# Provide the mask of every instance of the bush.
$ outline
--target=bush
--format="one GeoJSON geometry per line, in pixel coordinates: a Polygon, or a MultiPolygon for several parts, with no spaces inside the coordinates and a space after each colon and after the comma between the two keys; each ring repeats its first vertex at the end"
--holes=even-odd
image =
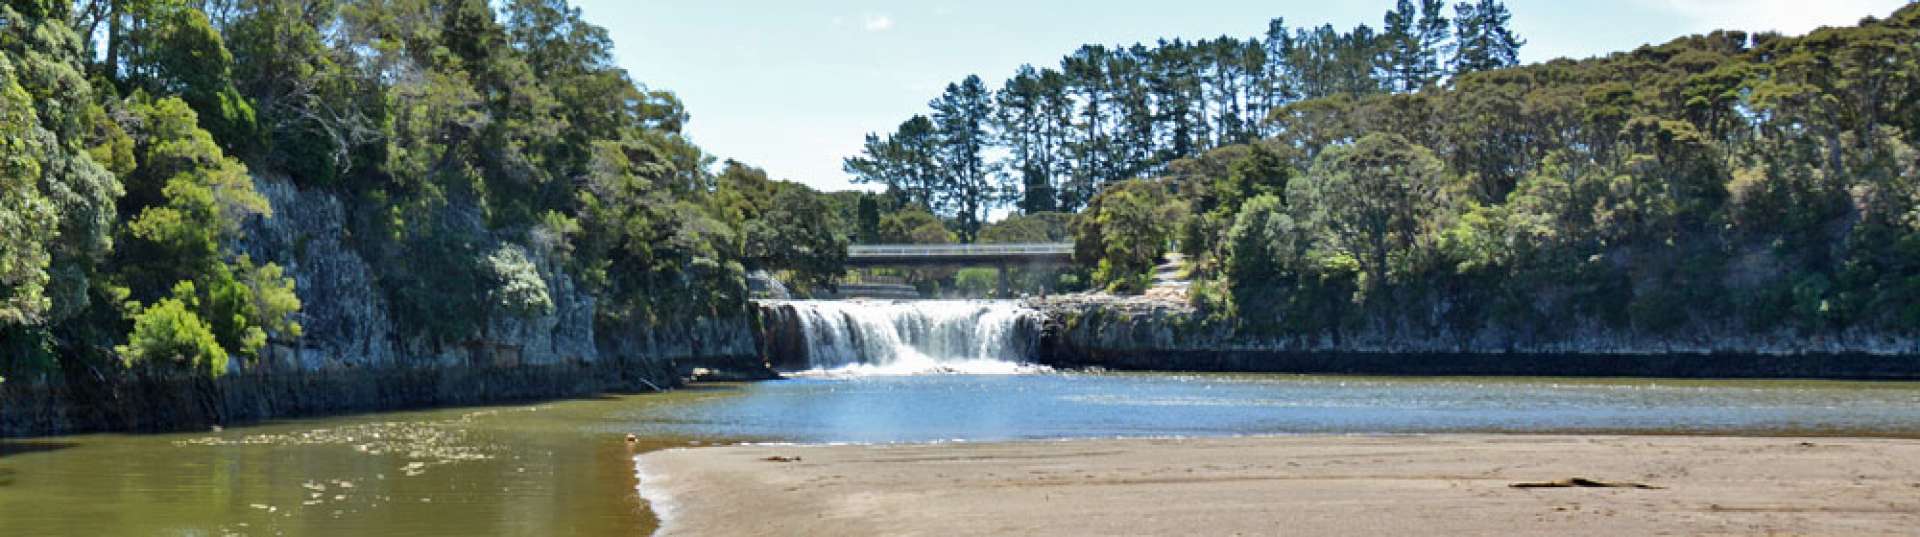
{"type": "Polygon", "coordinates": [[[520,316],[532,317],[551,313],[555,306],[545,281],[525,250],[517,245],[507,244],[500,247],[486,259],[495,285],[491,293],[493,306],[520,316]]]}
{"type": "Polygon", "coordinates": [[[1132,180],[1110,186],[1093,199],[1087,210],[1074,218],[1072,225],[1076,261],[1094,267],[1093,280],[1111,292],[1137,292],[1145,289],[1151,281],[1151,271],[1168,249],[1176,224],[1185,218],[1185,204],[1171,199],[1163,185],[1152,181],[1132,180]]]}
{"type": "Polygon", "coordinates": [[[193,310],[199,303],[195,288],[191,282],[181,282],[173,289],[173,296],[159,301],[150,307],[136,308],[131,317],[134,325],[127,344],[116,348],[130,367],[143,364],[190,370],[220,376],[227,372],[229,356],[217,341],[210,324],[200,318],[193,310]]]}
{"type": "Polygon", "coordinates": [[[958,271],[955,276],[954,290],[967,297],[985,297],[992,296],[998,289],[999,276],[996,269],[984,268],[966,268],[958,271]]]}

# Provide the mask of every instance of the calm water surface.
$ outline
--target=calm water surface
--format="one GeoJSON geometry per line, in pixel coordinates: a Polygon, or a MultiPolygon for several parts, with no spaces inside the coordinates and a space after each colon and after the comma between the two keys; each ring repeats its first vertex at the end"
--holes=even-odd
{"type": "Polygon", "coordinates": [[[637,451],[690,444],[738,441],[867,442],[1240,434],[1481,432],[1601,432],[1697,434],[1920,436],[1920,384],[1902,383],[1331,377],[1254,375],[1046,374],[1017,376],[940,376],[807,379],[523,406],[392,414],[290,422],[210,433],[151,436],[102,435],[0,443],[0,535],[646,535],[654,523],[635,493],[631,456],[637,451]],[[621,441],[628,431],[643,436],[637,447],[621,441]]]}

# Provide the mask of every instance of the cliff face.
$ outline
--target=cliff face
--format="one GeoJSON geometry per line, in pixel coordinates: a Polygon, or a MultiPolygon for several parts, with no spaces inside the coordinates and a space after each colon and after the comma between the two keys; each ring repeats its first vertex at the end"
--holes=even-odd
{"type": "Polygon", "coordinates": [[[300,190],[284,179],[257,178],[255,187],[271,201],[274,217],[255,222],[238,248],[258,262],[278,262],[294,280],[302,305],[303,338],[272,343],[257,365],[235,365],[223,378],[126,378],[81,374],[45,382],[0,384],[0,436],[30,436],[108,430],[165,430],[296,416],[452,405],[467,405],[672,387],[695,367],[720,369],[748,378],[764,370],[752,314],[723,318],[674,319],[666,323],[608,327],[596,323],[596,298],[577,285],[554,261],[532,250],[526,251],[553,306],[540,314],[492,314],[480,337],[454,345],[433,345],[401,335],[377,281],[377,269],[353,246],[347,207],[331,193],[300,190]]]}
{"type": "Polygon", "coordinates": [[[1859,331],[1824,335],[1802,335],[1790,331],[1758,333],[1729,325],[1690,326],[1654,335],[1587,321],[1549,327],[1485,327],[1464,331],[1403,321],[1312,335],[1274,336],[1241,329],[1231,321],[1207,320],[1189,306],[1176,301],[1077,294],[1032,302],[1032,306],[1047,312],[1049,323],[1043,353],[1054,366],[1093,366],[1123,369],[1321,373],[1725,377],[1787,377],[1920,379],[1920,337],[1859,331]]]}
{"type": "Polygon", "coordinates": [[[753,356],[758,354],[750,316],[723,319],[680,319],[658,325],[639,325],[606,329],[596,326],[596,298],[580,287],[554,260],[534,249],[521,249],[531,260],[552,306],[545,314],[491,314],[481,337],[456,345],[433,345],[403,337],[393,323],[369,262],[348,244],[347,212],[338,198],[330,193],[299,190],[286,180],[258,179],[257,186],[273,204],[274,217],[259,222],[244,247],[255,259],[280,263],[294,279],[304,307],[300,319],[306,332],[296,343],[276,345],[266,365],[273,372],[302,372],[363,368],[496,366],[503,367],[598,363],[613,360],[646,365],[647,370],[663,372],[649,380],[664,385],[671,383],[675,360],[753,356]]]}
{"type": "Polygon", "coordinates": [[[259,261],[278,262],[295,281],[295,288],[303,304],[299,319],[306,334],[296,345],[276,344],[270,351],[270,368],[288,371],[314,371],[335,368],[380,368],[397,364],[401,356],[384,296],[378,291],[372,267],[347,244],[346,213],[340,199],[328,193],[302,192],[284,179],[257,179],[255,188],[270,200],[275,215],[256,224],[243,248],[259,261]]]}

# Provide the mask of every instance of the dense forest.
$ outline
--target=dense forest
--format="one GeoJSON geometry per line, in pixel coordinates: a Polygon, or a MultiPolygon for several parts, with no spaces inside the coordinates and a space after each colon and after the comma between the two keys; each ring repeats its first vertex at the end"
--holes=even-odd
{"type": "Polygon", "coordinates": [[[1276,18],[1263,37],[1081,47],[1052,68],[1023,67],[995,90],[974,75],[956,83],[893,133],[868,135],[863,152],[844,161],[856,180],[884,187],[886,204],[935,215],[958,241],[981,240],[989,211],[1011,204],[1018,219],[1037,220],[1065,211],[1089,283],[1115,291],[1139,291],[1164,253],[1177,250],[1190,260],[1194,302],[1212,317],[1255,332],[1315,336],[1354,328],[1419,329],[1463,334],[1491,328],[1540,333],[1596,325],[1653,334],[1709,325],[1769,333],[1908,333],[1920,328],[1920,152],[1920,7],[1802,36],[1715,32],[1592,59],[1521,65],[1509,10],[1498,1],[1399,0],[1375,27],[1292,29],[1276,18]]]}
{"type": "Polygon", "coordinates": [[[1378,30],[1364,24],[1343,33],[1329,24],[1309,29],[1290,29],[1283,19],[1273,19],[1263,37],[1160,41],[1153,45],[1085,46],[1061,59],[1058,68],[1022,67],[995,90],[976,75],[950,85],[930,105],[931,113],[908,118],[893,134],[868,134],[861,154],[846,159],[845,168],[859,182],[884,186],[892,205],[924,209],[952,220],[960,241],[975,241],[992,209],[1010,203],[1026,214],[1083,210],[1103,185],[1130,178],[1160,174],[1174,160],[1198,156],[1211,149],[1280,135],[1282,126],[1267,120],[1272,113],[1294,104],[1333,97],[1419,91],[1452,77],[1515,65],[1524,42],[1509,29],[1511,14],[1498,0],[1477,0],[1447,7],[1442,0],[1400,0],[1378,30]]]}
{"type": "Polygon", "coordinates": [[[99,371],[194,371],[218,375],[258,360],[265,347],[301,338],[302,292],[283,268],[290,259],[255,259],[244,248],[275,209],[258,188],[272,180],[338,195],[349,209],[344,239],[376,268],[373,280],[408,348],[433,348],[479,338],[491,318],[547,314],[556,306],[547,284],[562,273],[597,298],[593,315],[605,326],[746,315],[748,272],[775,271],[799,282],[827,283],[840,269],[848,234],[833,199],[735,162],[722,167],[680,133],[690,116],[672,95],[637,83],[613,63],[609,35],[561,0],[80,0],[0,1],[0,355],[0,375],[25,376],[78,367],[99,371]]]}
{"type": "Polygon", "coordinates": [[[1261,138],[1173,161],[1141,178],[1108,184],[1073,223],[1080,254],[1100,284],[1116,290],[1139,289],[1152,262],[1171,247],[1191,257],[1195,303],[1214,317],[1257,332],[1319,338],[1356,328],[1467,334],[1490,329],[1544,335],[1595,325],[1653,335],[1709,326],[1767,334],[1910,334],[1920,327],[1920,123],[1920,7],[1909,6],[1888,17],[1796,36],[1716,32],[1583,61],[1566,60],[1487,70],[1458,69],[1419,87],[1398,85],[1393,61],[1375,63],[1364,89],[1291,102],[1268,111],[1261,138]]]}
{"type": "MultiPolygon", "coordinates": [[[[976,75],[957,82],[894,132],[870,135],[846,171],[883,192],[818,193],[737,161],[718,162],[681,134],[691,116],[672,94],[643,86],[614,64],[609,36],[562,0],[79,0],[0,1],[0,375],[23,377],[75,370],[227,373],[301,338],[305,293],[289,273],[305,246],[264,250],[255,243],[276,210],[266,194],[279,184],[344,200],[343,240],[373,267],[372,284],[408,349],[432,349],[482,339],[494,319],[554,314],[559,292],[589,293],[594,323],[606,329],[748,314],[748,274],[765,271],[803,289],[834,286],[849,243],[1075,241],[1083,273],[1017,273],[1024,290],[1092,285],[1123,293],[1145,288],[1151,268],[1170,250],[1188,256],[1193,302],[1213,319],[1269,334],[1322,335],[1358,326],[1542,330],[1595,323],[1653,333],[1728,322],[1756,331],[1910,333],[1920,326],[1920,28],[1920,7],[1802,36],[1716,32],[1599,58],[1520,65],[1509,11],[1500,1],[1399,0],[1376,27],[1295,29],[1276,18],[1263,36],[1080,48],[1051,68],[1022,67],[995,90],[976,75]],[[1009,205],[1016,214],[995,223],[988,216],[1009,205]]],[[[907,274],[907,280],[985,292],[996,276],[981,269],[907,274]]]]}

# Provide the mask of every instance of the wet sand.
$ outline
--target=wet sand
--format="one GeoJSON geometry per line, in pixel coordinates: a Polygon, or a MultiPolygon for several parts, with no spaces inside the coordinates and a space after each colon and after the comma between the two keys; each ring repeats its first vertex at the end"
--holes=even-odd
{"type": "Polygon", "coordinates": [[[639,456],[642,493],[666,521],[662,535],[1883,535],[1920,535],[1920,441],[1876,439],[1465,435],[1432,436],[1324,436],[1165,440],[1105,440],[882,446],[743,446],[665,450],[639,456]],[[1625,486],[1621,488],[1515,488],[1515,483],[1552,484],[1575,478],[1625,486]]]}

